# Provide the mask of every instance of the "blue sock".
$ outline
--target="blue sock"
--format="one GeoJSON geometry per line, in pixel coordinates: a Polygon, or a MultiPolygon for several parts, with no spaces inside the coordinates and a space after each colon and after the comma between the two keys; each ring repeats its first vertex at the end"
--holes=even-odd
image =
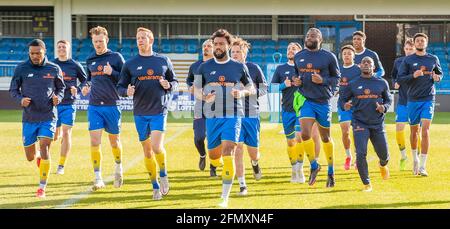
{"type": "Polygon", "coordinates": [[[160,177],[164,177],[167,176],[166,170],[160,170],[160,177]]]}
{"type": "Polygon", "coordinates": [[[328,175],[330,175],[334,174],[334,167],[331,165],[329,165],[328,168],[328,175]]]}
{"type": "Polygon", "coordinates": [[[318,168],[318,164],[316,160],[313,160],[311,163],[311,169],[313,169],[314,170],[318,168]]]}
{"type": "Polygon", "coordinates": [[[159,183],[157,182],[152,182],[153,189],[160,189],[159,183]]]}

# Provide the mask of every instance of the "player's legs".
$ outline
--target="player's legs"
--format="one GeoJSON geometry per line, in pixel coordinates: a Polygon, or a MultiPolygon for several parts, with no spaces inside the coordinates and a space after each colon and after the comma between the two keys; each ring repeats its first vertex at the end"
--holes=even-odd
{"type": "Polygon", "coordinates": [[[247,145],[247,150],[249,154],[251,162],[254,177],[257,180],[261,179],[262,175],[261,170],[259,164],[260,154],[259,150],[260,134],[260,118],[243,118],[242,121],[241,130],[245,130],[245,131],[241,131],[241,135],[243,132],[247,133],[244,136],[244,144],[247,145]]]}
{"type": "Polygon", "coordinates": [[[38,134],[39,142],[39,146],[41,154],[41,160],[39,168],[40,170],[40,183],[39,188],[37,193],[37,197],[45,197],[45,190],[47,183],[49,174],[50,166],[50,155],[49,151],[56,127],[56,121],[51,121],[43,122],[39,123],[38,134]]]}
{"type": "Polygon", "coordinates": [[[357,124],[352,124],[354,136],[354,141],[356,152],[356,163],[359,175],[362,182],[365,186],[369,186],[370,184],[370,180],[369,176],[367,160],[366,161],[367,151],[367,146],[370,135],[370,134],[369,130],[365,127],[357,124]]]}
{"type": "Polygon", "coordinates": [[[399,148],[401,154],[400,165],[400,170],[404,170],[405,168],[407,159],[406,148],[405,126],[408,121],[408,112],[407,107],[408,106],[399,104],[398,106],[397,104],[396,115],[396,136],[397,144],[399,148]]]}
{"type": "Polygon", "coordinates": [[[148,138],[143,141],[141,141],[141,144],[143,148],[144,154],[144,162],[147,172],[149,175],[152,184],[153,192],[153,198],[154,200],[158,200],[162,199],[162,195],[160,191],[160,185],[157,178],[157,163],[153,152],[152,151],[152,146],[150,138],[146,137],[148,138]]]}
{"type": "Polygon", "coordinates": [[[351,145],[350,132],[350,122],[348,121],[346,122],[341,122],[340,125],[342,135],[341,135],[344,148],[346,156],[346,159],[344,164],[344,168],[345,170],[349,170],[352,162],[352,155],[350,149],[351,145]]]}
{"type": "Polygon", "coordinates": [[[62,128],[62,132],[61,147],[60,158],[57,171],[57,174],[64,174],[64,170],[66,159],[71,149],[72,143],[72,138],[71,140],[72,132],[72,126],[64,125],[62,125],[61,130],[62,128]]]}
{"type": "Polygon", "coordinates": [[[22,136],[24,149],[27,160],[31,162],[32,161],[36,158],[38,167],[40,162],[40,157],[39,152],[36,151],[36,143],[38,139],[38,132],[39,124],[37,123],[33,123],[23,122],[22,125],[22,136]]]}
{"type": "Polygon", "coordinates": [[[421,124],[422,122],[421,131],[420,129],[421,141],[421,150],[419,160],[419,175],[426,176],[428,176],[428,173],[426,171],[426,161],[429,149],[430,143],[430,132],[431,120],[427,119],[422,119],[421,124]]]}
{"type": "Polygon", "coordinates": [[[232,185],[235,174],[235,165],[234,156],[236,148],[237,142],[239,142],[239,138],[241,131],[242,126],[241,125],[241,118],[223,118],[223,124],[221,129],[220,138],[222,142],[222,152],[221,152],[223,159],[222,182],[222,195],[221,197],[222,201],[220,204],[221,207],[227,207],[228,203],[228,200],[232,185]]]}
{"type": "Polygon", "coordinates": [[[211,177],[215,177],[217,176],[216,171],[217,167],[223,166],[222,165],[222,156],[221,137],[220,135],[221,133],[224,120],[223,118],[207,118],[206,121],[206,132],[207,140],[208,156],[210,160],[210,175],[211,177]]]}
{"type": "Polygon", "coordinates": [[[199,164],[199,169],[203,171],[205,169],[206,163],[206,148],[205,144],[206,134],[206,127],[205,118],[197,118],[199,119],[194,119],[193,123],[194,135],[194,143],[196,148],[199,153],[200,157],[199,164]]]}
{"type": "Polygon", "coordinates": [[[103,181],[101,170],[101,162],[102,158],[101,147],[102,130],[101,129],[99,130],[92,130],[89,132],[90,136],[91,152],[91,161],[93,166],[95,177],[94,184],[92,188],[93,192],[104,187],[105,185],[103,181]]]}
{"type": "Polygon", "coordinates": [[[227,140],[223,140],[222,143],[222,149],[223,165],[224,163],[222,174],[222,193],[221,197],[222,201],[220,204],[221,207],[227,207],[228,203],[229,196],[232,186],[233,181],[235,174],[235,168],[234,155],[236,147],[237,144],[235,142],[227,140]]]}
{"type": "Polygon", "coordinates": [[[314,124],[315,120],[316,119],[308,118],[301,118],[300,120],[300,124],[302,132],[301,132],[304,148],[305,153],[309,160],[310,161],[311,169],[309,180],[309,185],[313,185],[315,183],[317,175],[320,170],[320,165],[317,161],[315,155],[315,145],[313,139],[311,138],[312,134],[312,128],[314,124]]]}
{"type": "Polygon", "coordinates": [[[50,155],[49,150],[51,143],[53,139],[53,136],[49,137],[40,137],[39,140],[39,146],[41,154],[41,160],[39,168],[40,170],[40,179],[39,188],[37,192],[37,197],[45,197],[45,191],[47,184],[49,175],[50,165],[50,155]]]}
{"type": "Polygon", "coordinates": [[[240,195],[245,195],[247,194],[247,190],[245,178],[245,168],[243,160],[244,145],[243,142],[239,142],[237,145],[235,153],[235,160],[236,176],[238,180],[240,188],[239,196],[240,195]]]}
{"type": "Polygon", "coordinates": [[[330,128],[319,125],[318,127],[321,139],[323,144],[323,148],[326,156],[328,167],[328,174],[326,187],[334,187],[335,183],[334,174],[334,145],[330,135],[330,128]]]}
{"type": "Polygon", "coordinates": [[[321,145],[321,140],[320,136],[317,122],[315,122],[312,127],[312,131],[311,132],[312,136],[311,136],[314,142],[314,147],[315,159],[318,161],[320,155],[321,145]]]}
{"type": "Polygon", "coordinates": [[[381,126],[377,128],[371,128],[370,131],[370,141],[371,141],[375,151],[378,156],[380,161],[379,160],[380,171],[383,179],[385,179],[385,180],[389,178],[389,170],[387,166],[389,159],[389,155],[387,139],[386,133],[383,126],[381,126]]]}
{"type": "Polygon", "coordinates": [[[164,140],[165,134],[163,131],[157,130],[152,130],[151,133],[151,144],[152,150],[155,156],[155,158],[159,167],[159,173],[161,184],[161,192],[163,195],[167,195],[169,191],[169,184],[167,171],[166,162],[167,164],[166,157],[166,151],[163,144],[164,140]]]}
{"type": "Polygon", "coordinates": [[[112,148],[112,152],[114,157],[115,165],[115,170],[114,174],[115,178],[114,183],[114,187],[118,188],[122,186],[123,182],[123,176],[122,155],[122,146],[120,138],[120,134],[108,134],[108,137],[110,144],[112,148]]]}
{"type": "Polygon", "coordinates": [[[416,175],[418,174],[419,166],[418,145],[418,141],[420,128],[421,114],[423,102],[408,102],[407,106],[409,122],[410,123],[411,135],[410,137],[412,153],[413,161],[413,174],[416,175]]]}
{"type": "Polygon", "coordinates": [[[303,167],[304,149],[303,142],[301,139],[300,125],[299,120],[295,112],[290,112],[282,111],[282,120],[284,132],[286,137],[287,145],[288,158],[292,167],[292,171],[291,182],[294,183],[304,183],[304,179],[300,180],[305,175],[300,176],[299,172],[303,172],[303,167]]]}
{"type": "Polygon", "coordinates": [[[55,131],[55,135],[53,141],[55,141],[60,140],[58,139],[62,137],[61,134],[61,126],[58,126],[55,131]]]}

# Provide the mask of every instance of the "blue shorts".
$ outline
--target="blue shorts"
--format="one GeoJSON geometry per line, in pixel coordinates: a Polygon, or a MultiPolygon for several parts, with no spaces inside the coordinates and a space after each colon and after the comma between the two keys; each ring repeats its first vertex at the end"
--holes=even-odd
{"type": "Polygon", "coordinates": [[[23,122],[22,125],[22,129],[23,143],[24,147],[27,147],[33,145],[40,138],[48,138],[53,139],[56,128],[56,120],[50,120],[52,121],[38,122],[23,122]]]}
{"type": "Polygon", "coordinates": [[[339,106],[338,108],[338,115],[339,123],[347,122],[351,122],[352,118],[352,111],[351,109],[347,111],[346,110],[342,110],[339,106]]]}
{"type": "Polygon", "coordinates": [[[259,145],[260,133],[260,120],[259,118],[255,118],[245,117],[246,118],[242,118],[241,130],[239,138],[239,142],[242,143],[246,144],[248,146],[254,147],[258,147],[259,145]]]}
{"type": "Polygon", "coordinates": [[[105,131],[111,134],[119,134],[121,125],[121,111],[119,106],[102,106],[88,105],[88,117],[89,131],[96,130],[105,129],[105,131]]]}
{"type": "Polygon", "coordinates": [[[72,126],[74,125],[75,117],[76,119],[76,106],[74,105],[58,105],[57,108],[58,113],[58,117],[56,126],[59,127],[63,124],[65,125],[72,126]]]}
{"type": "Polygon", "coordinates": [[[299,117],[297,117],[295,112],[292,112],[282,111],[282,122],[284,130],[285,135],[287,139],[291,139],[295,138],[295,132],[300,132],[301,130],[300,128],[299,117]]]}
{"type": "Polygon", "coordinates": [[[209,150],[213,149],[221,145],[221,141],[230,141],[235,143],[239,142],[239,138],[241,127],[241,117],[235,117],[231,118],[206,118],[206,129],[208,145],[209,150]]]}
{"type": "Polygon", "coordinates": [[[319,124],[321,126],[325,128],[329,128],[331,125],[331,119],[332,115],[331,108],[331,104],[321,104],[306,100],[303,106],[301,107],[300,112],[300,119],[315,119],[319,124]]]}
{"type": "Polygon", "coordinates": [[[141,116],[135,115],[134,118],[136,129],[138,133],[139,137],[139,141],[144,141],[148,139],[149,138],[152,131],[159,131],[164,132],[166,128],[167,117],[168,116],[161,113],[162,114],[155,115],[141,116]]]}
{"type": "Polygon", "coordinates": [[[206,137],[206,118],[199,118],[193,120],[194,138],[198,140],[204,140],[206,137]]]}
{"type": "Polygon", "coordinates": [[[408,109],[406,105],[402,105],[398,104],[396,110],[396,122],[399,123],[407,123],[408,121],[408,109]]]}
{"type": "Polygon", "coordinates": [[[433,118],[434,112],[434,108],[435,104],[434,101],[425,101],[421,102],[408,102],[407,106],[410,125],[419,125],[422,119],[432,120],[433,118]]]}

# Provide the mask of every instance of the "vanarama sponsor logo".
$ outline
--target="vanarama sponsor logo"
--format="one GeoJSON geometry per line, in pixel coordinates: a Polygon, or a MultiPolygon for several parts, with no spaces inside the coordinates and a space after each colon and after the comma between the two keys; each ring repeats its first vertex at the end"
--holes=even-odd
{"type": "Polygon", "coordinates": [[[43,78],[48,79],[52,79],[56,78],[49,73],[47,73],[47,74],[43,76],[43,78]]]}
{"type": "Polygon", "coordinates": [[[146,74],[148,75],[140,76],[137,78],[141,81],[148,80],[159,80],[164,78],[161,76],[156,76],[152,74],[154,74],[154,70],[152,69],[147,69],[146,74]]]}
{"type": "Polygon", "coordinates": [[[313,68],[313,64],[311,63],[307,63],[306,66],[306,68],[299,67],[299,72],[304,73],[308,73],[306,72],[313,73],[319,73],[322,71],[319,69],[315,69],[313,68]]]}
{"type": "Polygon", "coordinates": [[[371,94],[371,93],[370,89],[364,89],[363,94],[361,95],[355,96],[359,99],[376,99],[380,97],[380,96],[375,94],[371,94]]]}

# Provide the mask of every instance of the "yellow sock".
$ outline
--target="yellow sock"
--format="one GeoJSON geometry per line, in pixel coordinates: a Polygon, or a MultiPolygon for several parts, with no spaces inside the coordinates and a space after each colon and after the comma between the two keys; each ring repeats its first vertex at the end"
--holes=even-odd
{"type": "Polygon", "coordinates": [[[167,176],[166,167],[166,153],[164,148],[161,153],[155,154],[156,160],[160,169],[160,177],[164,177],[167,176]]]}
{"type": "Polygon", "coordinates": [[[47,160],[41,159],[39,170],[40,170],[40,188],[45,189],[45,187],[46,187],[49,174],[50,164],[50,159],[47,160]]]}
{"type": "Polygon", "coordinates": [[[60,156],[59,165],[59,166],[63,166],[64,168],[65,164],[66,158],[65,156],[60,156]]]}
{"type": "Polygon", "coordinates": [[[288,146],[287,149],[289,158],[291,165],[293,165],[297,163],[298,159],[298,155],[295,149],[297,147],[293,146],[288,146]]]}
{"type": "MultiPolygon", "coordinates": [[[[144,157],[144,160],[145,166],[150,177],[152,183],[155,189],[155,184],[159,183],[157,181],[156,165],[156,162],[155,157],[151,157],[151,158],[144,157]]],[[[158,187],[157,189],[159,189],[158,187]]]]}
{"type": "Polygon", "coordinates": [[[312,138],[309,139],[303,142],[304,150],[304,151],[310,162],[314,161],[315,159],[315,149],[314,142],[312,138]]]}
{"type": "Polygon", "coordinates": [[[396,131],[396,137],[397,143],[399,147],[400,150],[404,150],[406,146],[405,145],[406,141],[405,136],[405,130],[400,130],[402,131],[396,131]]]}
{"type": "Polygon", "coordinates": [[[297,142],[297,144],[295,146],[295,150],[298,155],[298,161],[301,163],[303,163],[305,151],[304,147],[303,142],[297,142]]]}
{"type": "Polygon", "coordinates": [[[119,164],[121,163],[122,155],[122,147],[116,147],[118,148],[112,147],[112,152],[114,156],[115,161],[118,165],[119,164]]]}
{"type": "Polygon", "coordinates": [[[222,162],[222,157],[217,158],[219,159],[211,159],[210,157],[210,163],[215,167],[221,167],[223,165],[222,162]]]}
{"type": "Polygon", "coordinates": [[[334,164],[334,146],[333,141],[331,138],[329,142],[323,142],[323,146],[327,161],[327,162],[329,166],[333,166],[334,164]]]}
{"type": "Polygon", "coordinates": [[[97,172],[101,170],[101,151],[100,146],[91,146],[91,160],[93,164],[94,170],[94,172],[97,172]]]}
{"type": "Polygon", "coordinates": [[[222,177],[223,183],[228,184],[232,184],[235,174],[235,164],[234,157],[232,156],[223,156],[223,166],[222,177]]]}

